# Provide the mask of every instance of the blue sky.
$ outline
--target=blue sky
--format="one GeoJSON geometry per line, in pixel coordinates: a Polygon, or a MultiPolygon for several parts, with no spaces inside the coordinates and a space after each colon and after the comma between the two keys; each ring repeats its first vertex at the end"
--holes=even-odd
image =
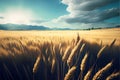
{"type": "Polygon", "coordinates": [[[59,0],[0,0],[0,12],[4,12],[8,10],[8,8],[12,10],[12,9],[16,10],[21,9],[26,10],[30,10],[34,13],[34,17],[37,17],[40,18],[38,17],[46,19],[51,19],[56,18],[64,14],[67,14],[67,11],[64,9],[66,9],[66,5],[62,4],[61,4],[59,0]]]}
{"type": "Polygon", "coordinates": [[[118,0],[0,0],[0,23],[3,24],[10,23],[17,24],[21,24],[38,25],[42,25],[47,27],[58,28],[65,28],[63,27],[72,28],[81,28],[79,29],[94,27],[109,27],[119,25],[120,21],[119,22],[120,16],[120,1],[118,0]]]}

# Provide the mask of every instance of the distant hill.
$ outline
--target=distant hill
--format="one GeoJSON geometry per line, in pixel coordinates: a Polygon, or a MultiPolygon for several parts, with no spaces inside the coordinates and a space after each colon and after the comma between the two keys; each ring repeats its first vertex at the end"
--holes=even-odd
{"type": "Polygon", "coordinates": [[[86,29],[78,29],[64,28],[51,28],[44,26],[30,25],[26,25],[20,24],[22,25],[16,24],[0,24],[0,30],[91,30],[100,29],[113,28],[120,28],[120,25],[117,25],[113,27],[109,27],[99,28],[94,28],[94,27],[86,29]]]}
{"type": "Polygon", "coordinates": [[[50,28],[44,26],[40,26],[30,25],[24,25],[10,24],[0,24],[0,29],[3,30],[49,30],[50,28]]]}
{"type": "Polygon", "coordinates": [[[51,28],[51,30],[72,30],[74,29],[66,28],[51,28]]]}
{"type": "Polygon", "coordinates": [[[114,27],[119,28],[120,28],[120,25],[118,25],[114,27]]]}
{"type": "Polygon", "coordinates": [[[25,25],[21,24],[23,25],[13,24],[0,24],[0,30],[72,30],[69,28],[50,28],[43,26],[29,25],[25,25]]]}

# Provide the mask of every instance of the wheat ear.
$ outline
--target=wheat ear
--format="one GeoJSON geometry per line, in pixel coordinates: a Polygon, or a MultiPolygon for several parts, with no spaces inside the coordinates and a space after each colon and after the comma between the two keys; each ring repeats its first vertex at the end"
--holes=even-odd
{"type": "Polygon", "coordinates": [[[109,76],[105,79],[107,80],[112,80],[116,78],[116,77],[120,77],[120,70],[119,72],[113,73],[109,76]]]}
{"type": "Polygon", "coordinates": [[[51,72],[52,73],[54,73],[55,67],[56,62],[54,58],[52,61],[51,72]]]}
{"type": "Polygon", "coordinates": [[[114,44],[115,44],[116,40],[115,38],[110,45],[111,48],[114,44]]]}
{"type": "Polygon", "coordinates": [[[77,33],[76,43],[74,44],[77,44],[79,42],[80,38],[79,33],[77,33]]]}
{"type": "Polygon", "coordinates": [[[87,52],[82,60],[80,67],[80,70],[83,71],[85,70],[86,63],[88,58],[88,54],[87,52]]]}
{"type": "Polygon", "coordinates": [[[85,75],[83,80],[89,80],[90,77],[93,69],[93,67],[91,68],[90,69],[86,74],[87,75],[85,75]]]}
{"type": "Polygon", "coordinates": [[[103,75],[103,74],[111,68],[113,62],[108,63],[105,67],[104,67],[100,70],[94,75],[93,80],[99,80],[103,75]]]}
{"type": "Polygon", "coordinates": [[[103,46],[99,51],[97,55],[97,59],[98,58],[102,55],[102,53],[107,46],[103,46]]]}
{"type": "Polygon", "coordinates": [[[70,54],[70,47],[69,45],[66,49],[64,55],[63,53],[62,61],[66,62],[70,54]]]}
{"type": "Polygon", "coordinates": [[[88,53],[86,53],[82,60],[80,67],[81,73],[80,71],[79,78],[81,80],[83,79],[83,73],[85,69],[87,60],[88,58],[88,53]]]}
{"type": "Polygon", "coordinates": [[[76,66],[74,66],[70,69],[69,70],[66,75],[65,74],[64,80],[70,80],[73,76],[75,72],[76,68],[76,66]]]}
{"type": "Polygon", "coordinates": [[[40,56],[38,56],[34,65],[33,69],[33,73],[36,73],[39,67],[40,62],[41,58],[41,54],[40,56]]]}
{"type": "Polygon", "coordinates": [[[77,54],[77,59],[75,65],[80,64],[79,61],[80,63],[83,57],[83,53],[82,53],[85,47],[85,43],[83,44],[82,45],[80,49],[78,56],[77,54]]]}
{"type": "Polygon", "coordinates": [[[79,48],[82,41],[83,40],[79,40],[79,42],[77,44],[73,49],[69,57],[68,58],[67,63],[69,67],[72,65],[72,61],[74,57],[74,56],[77,52],[79,48]]]}

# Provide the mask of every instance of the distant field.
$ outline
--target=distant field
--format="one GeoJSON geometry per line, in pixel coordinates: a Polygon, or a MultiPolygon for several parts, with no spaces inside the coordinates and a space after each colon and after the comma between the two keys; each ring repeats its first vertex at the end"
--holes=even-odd
{"type": "Polygon", "coordinates": [[[120,78],[120,28],[114,28],[112,29],[88,30],[64,31],[4,31],[0,30],[0,80],[119,80],[120,78]]]}
{"type": "Polygon", "coordinates": [[[57,42],[58,40],[67,41],[69,40],[70,41],[73,39],[75,39],[77,34],[79,33],[80,37],[88,41],[93,42],[97,42],[98,44],[101,43],[101,40],[103,44],[109,44],[112,40],[116,39],[116,41],[115,45],[120,45],[120,28],[112,28],[110,29],[102,29],[98,30],[100,29],[96,30],[83,30],[73,31],[75,30],[71,31],[0,31],[0,38],[7,37],[12,37],[16,38],[21,37],[26,37],[30,39],[30,38],[32,39],[36,38],[36,39],[38,38],[39,40],[39,38],[44,41],[49,40],[51,40],[57,42]]]}

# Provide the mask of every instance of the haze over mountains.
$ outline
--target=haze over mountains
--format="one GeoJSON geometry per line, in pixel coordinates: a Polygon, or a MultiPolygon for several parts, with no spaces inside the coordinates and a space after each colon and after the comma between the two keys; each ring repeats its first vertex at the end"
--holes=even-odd
{"type": "MultiPolygon", "coordinates": [[[[18,24],[0,24],[0,30],[79,30],[81,29],[77,29],[65,28],[51,28],[44,26],[32,25],[18,24]]],[[[120,28],[120,25],[115,26],[111,27],[107,26],[103,28],[116,28],[114,27],[119,28],[120,28]]],[[[96,29],[100,29],[103,27],[98,28],[92,27],[90,28],[85,29],[87,30],[96,29]]]]}
{"type": "Polygon", "coordinates": [[[45,30],[49,29],[49,28],[42,26],[37,26],[29,25],[25,25],[11,24],[0,24],[0,29],[5,30],[45,30]]]}
{"type": "Polygon", "coordinates": [[[31,25],[19,24],[0,24],[0,30],[70,30],[70,28],[51,28],[44,26],[31,25]]]}

